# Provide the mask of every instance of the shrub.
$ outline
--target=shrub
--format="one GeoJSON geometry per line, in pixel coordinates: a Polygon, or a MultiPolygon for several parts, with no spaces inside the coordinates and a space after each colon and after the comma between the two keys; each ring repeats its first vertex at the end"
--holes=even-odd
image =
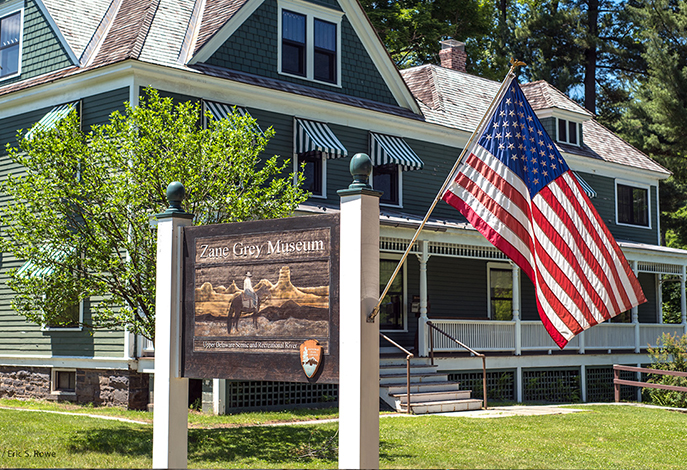
{"type": "MultiPolygon", "coordinates": [[[[680,337],[667,334],[663,334],[656,348],[649,348],[648,351],[652,361],[652,366],[654,369],[674,371],[687,372],[687,334],[680,337]]],[[[649,395],[653,404],[664,406],[687,408],[687,392],[682,392],[658,389],[650,389],[649,395]]],[[[687,387],[687,378],[662,375],[654,375],[647,381],[650,383],[687,387]]]]}

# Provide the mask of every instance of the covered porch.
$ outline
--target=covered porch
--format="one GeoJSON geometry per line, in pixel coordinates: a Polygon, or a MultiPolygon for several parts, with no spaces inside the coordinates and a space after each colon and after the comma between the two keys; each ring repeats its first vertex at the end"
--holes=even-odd
{"type": "MultiPolygon", "coordinates": [[[[530,354],[550,354],[560,351],[538,319],[532,284],[515,265],[469,226],[437,222],[429,224],[413,247],[402,271],[402,281],[395,293],[400,299],[386,299],[387,318],[382,317],[381,331],[405,346],[414,348],[420,357],[428,356],[432,345],[436,353],[465,353],[463,349],[445,336],[429,328],[428,321],[447,334],[479,352],[495,352],[515,355],[530,354]],[[390,309],[396,309],[395,319],[388,319],[390,309]]],[[[563,350],[580,354],[641,353],[649,346],[655,346],[664,333],[681,335],[687,333],[687,297],[684,290],[687,277],[687,251],[652,245],[618,241],[639,280],[649,302],[616,317],[613,321],[600,324],[575,337],[563,350]],[[680,283],[680,323],[663,323],[662,285],[667,282],[680,283]]],[[[380,243],[381,260],[389,265],[403,253],[413,235],[412,222],[388,218],[382,221],[380,243]]]]}

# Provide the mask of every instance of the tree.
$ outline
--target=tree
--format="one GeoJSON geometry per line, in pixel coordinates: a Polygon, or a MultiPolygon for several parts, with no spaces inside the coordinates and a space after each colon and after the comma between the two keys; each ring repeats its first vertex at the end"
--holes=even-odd
{"type": "Polygon", "coordinates": [[[208,129],[200,128],[200,105],[188,103],[174,104],[171,98],[161,98],[155,90],[147,90],[136,108],[127,105],[124,114],[113,113],[108,124],[82,132],[75,112],[50,130],[37,130],[31,139],[18,138],[19,148],[8,148],[9,157],[24,168],[21,173],[9,175],[2,189],[11,199],[1,214],[7,229],[0,240],[0,247],[19,259],[28,260],[25,268],[10,274],[9,286],[14,292],[12,308],[32,322],[61,325],[74,320],[64,317],[79,302],[89,298],[92,315],[84,326],[95,328],[127,327],[131,331],[154,340],[156,235],[153,216],[167,208],[165,192],[168,183],[177,180],[186,186],[185,210],[194,214],[194,224],[221,223],[288,216],[307,196],[286,172],[288,161],[274,156],[261,161],[260,156],[274,131],[258,132],[253,118],[234,115],[219,121],[209,120],[208,129]]]}
{"type": "Polygon", "coordinates": [[[429,63],[437,63],[441,40],[451,38],[462,40],[481,38],[489,33],[492,24],[491,7],[488,3],[475,0],[362,0],[362,4],[376,30],[399,69],[429,63]]]}

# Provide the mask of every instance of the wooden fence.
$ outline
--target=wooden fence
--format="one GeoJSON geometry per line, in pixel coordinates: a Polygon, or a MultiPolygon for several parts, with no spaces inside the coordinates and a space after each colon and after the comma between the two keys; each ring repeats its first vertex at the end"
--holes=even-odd
{"type": "Polygon", "coordinates": [[[636,367],[617,365],[617,364],[613,366],[614,374],[614,388],[615,402],[620,402],[620,385],[626,385],[645,388],[654,388],[668,390],[678,391],[687,393],[687,387],[682,387],[669,385],[657,384],[645,382],[620,379],[619,376],[620,371],[624,371],[637,372],[651,374],[676,376],[677,377],[687,377],[687,372],[669,371],[636,367]]]}

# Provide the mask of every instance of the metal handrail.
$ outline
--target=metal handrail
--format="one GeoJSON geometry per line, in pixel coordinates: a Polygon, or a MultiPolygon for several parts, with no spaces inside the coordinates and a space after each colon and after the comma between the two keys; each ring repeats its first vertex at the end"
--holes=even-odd
{"type": "Polygon", "coordinates": [[[381,337],[389,342],[394,346],[399,349],[406,354],[406,362],[407,382],[406,380],[407,388],[407,413],[411,415],[410,386],[410,359],[415,356],[410,352],[385,335],[380,332],[381,337]]]}
{"type": "MultiPolygon", "coordinates": [[[[486,375],[486,355],[477,352],[460,341],[454,338],[439,328],[434,325],[430,320],[425,323],[432,329],[435,330],[445,336],[459,345],[475,356],[482,358],[483,374],[483,408],[487,410],[487,398],[486,375]]],[[[431,365],[434,365],[434,343],[433,336],[430,331],[429,338],[430,336],[430,351],[431,365]]]]}

